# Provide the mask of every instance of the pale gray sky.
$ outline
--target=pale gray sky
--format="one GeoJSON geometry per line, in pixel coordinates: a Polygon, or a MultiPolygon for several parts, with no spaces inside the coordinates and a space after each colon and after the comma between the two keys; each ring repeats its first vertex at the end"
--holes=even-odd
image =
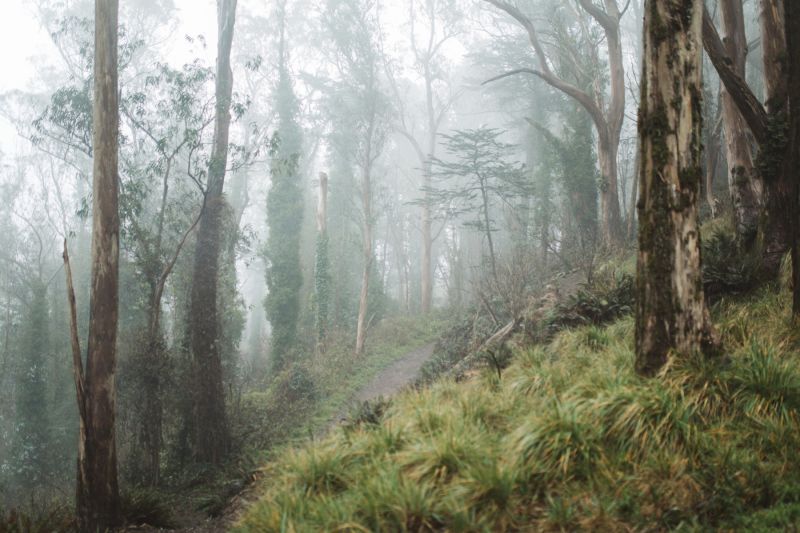
{"type": "MultiPolygon", "coordinates": [[[[8,91],[34,89],[37,69],[48,64],[56,64],[59,60],[54,46],[46,31],[41,27],[35,15],[35,8],[25,0],[6,0],[0,22],[0,94],[8,91]]],[[[179,27],[168,42],[162,45],[170,61],[179,65],[195,57],[183,36],[203,34],[210,45],[207,51],[208,59],[213,61],[214,47],[212,46],[216,37],[216,9],[214,0],[173,0],[179,12],[179,27]]],[[[0,117],[0,152],[9,156],[16,152],[20,142],[12,125],[4,118],[0,117]]]]}

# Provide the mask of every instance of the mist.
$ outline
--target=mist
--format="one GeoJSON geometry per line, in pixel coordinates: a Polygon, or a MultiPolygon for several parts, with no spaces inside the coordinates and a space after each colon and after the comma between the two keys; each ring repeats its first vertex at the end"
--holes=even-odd
{"type": "MultiPolygon", "coordinates": [[[[26,516],[34,530],[102,531],[134,526],[186,530],[277,530],[270,516],[305,532],[356,523],[366,531],[459,530],[459,524],[500,531],[517,527],[584,529],[552,509],[567,483],[607,476],[612,487],[625,468],[616,463],[566,475],[584,451],[568,451],[555,467],[546,448],[525,447],[520,432],[548,439],[543,420],[523,421],[502,394],[584,399],[563,409],[580,418],[596,392],[579,384],[623,382],[652,395],[689,354],[734,365],[718,375],[737,376],[738,350],[753,332],[729,333],[731,308],[769,288],[788,299],[766,307],[793,317],[799,312],[797,145],[797,15],[790,0],[692,0],[679,9],[673,0],[15,0],[0,22],[0,361],[0,514],[14,531],[26,516]],[[436,411],[454,397],[481,389],[480,404],[507,423],[482,421],[495,443],[514,467],[507,494],[518,506],[477,507],[462,517],[445,503],[483,483],[456,446],[452,465],[437,455],[436,439],[461,424],[448,416],[473,416],[466,398],[451,411],[436,411]],[[355,497],[342,496],[339,519],[317,496],[337,498],[371,476],[398,481],[386,497],[399,499],[408,481],[430,483],[431,516],[395,523],[355,497]],[[337,474],[303,474],[298,457],[323,457],[326,441],[343,455],[381,426],[387,430],[387,450],[370,464],[403,464],[398,472],[337,474]],[[530,464],[562,476],[536,478],[543,488],[531,492],[530,464]],[[309,506],[302,509],[287,495],[301,478],[309,506]],[[424,461],[445,461],[420,475],[424,461]],[[430,413],[406,424],[405,414],[430,413]],[[440,387],[456,387],[437,401],[440,387]]],[[[728,423],[714,400],[697,405],[699,433],[728,423]]],[[[608,529],[650,527],[646,502],[608,529]]],[[[736,406],[749,386],[733,378],[720,395],[736,406]]],[[[611,429],[598,446],[610,446],[622,423],[603,419],[611,429]]],[[[695,451],[669,448],[694,466],[695,451]]],[[[778,424],[796,424],[794,403],[778,424]]],[[[471,424],[457,441],[469,449],[471,424]]],[[[650,456],[628,453],[648,469],[650,456]]],[[[680,398],[695,394],[686,377],[680,398]]],[[[684,446],[684,437],[657,441],[684,446]]],[[[616,449],[596,454],[612,462],[616,449]]]]}

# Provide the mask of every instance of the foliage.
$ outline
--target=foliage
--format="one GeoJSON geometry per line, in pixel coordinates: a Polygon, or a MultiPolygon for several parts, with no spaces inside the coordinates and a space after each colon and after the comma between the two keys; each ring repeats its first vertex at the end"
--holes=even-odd
{"type": "Polygon", "coordinates": [[[280,76],[274,97],[279,120],[278,129],[273,138],[270,154],[271,160],[270,172],[271,186],[267,200],[267,217],[269,232],[265,248],[267,293],[265,304],[266,315],[272,327],[271,346],[272,366],[279,371],[289,362],[288,357],[296,342],[297,326],[300,309],[300,291],[303,281],[300,260],[300,236],[303,214],[303,197],[299,161],[302,151],[302,136],[298,123],[298,105],[284,58],[281,58],[280,76]]]}
{"type": "MultiPolygon", "coordinates": [[[[250,391],[244,395],[238,417],[234,422],[233,432],[245,451],[260,454],[269,449],[326,428],[335,417],[347,414],[352,397],[357,389],[398,358],[430,341],[440,329],[440,321],[434,316],[424,317],[397,317],[383,319],[376,324],[365,353],[361,357],[354,356],[350,336],[338,330],[330,330],[325,352],[317,352],[287,367],[277,376],[270,375],[264,392],[250,391]]],[[[382,402],[377,402],[375,409],[380,411],[382,402]]],[[[364,409],[366,414],[373,410],[372,406],[364,409]]]]}
{"type": "MultiPolygon", "coordinates": [[[[580,289],[574,294],[567,297],[566,301],[557,305],[542,320],[534,321],[528,321],[525,325],[526,331],[531,338],[538,340],[545,340],[549,339],[558,332],[564,329],[588,325],[602,326],[633,312],[634,302],[634,278],[627,274],[620,276],[614,276],[607,285],[596,282],[592,285],[587,285],[580,289]]],[[[597,336],[596,328],[591,334],[597,336]]]]}
{"type": "Polygon", "coordinates": [[[137,526],[145,524],[152,527],[171,529],[177,526],[171,510],[167,502],[165,502],[162,495],[154,491],[142,490],[135,490],[124,494],[121,497],[122,512],[126,523],[137,526]]]}
{"type": "Polygon", "coordinates": [[[27,511],[12,509],[6,512],[0,507],[0,531],[8,533],[46,533],[70,531],[75,529],[75,520],[71,509],[57,505],[48,509],[42,510],[27,511]]]}
{"type": "Polygon", "coordinates": [[[761,271],[761,258],[753,251],[743,250],[733,235],[724,231],[717,231],[704,239],[702,244],[703,272],[703,285],[705,295],[708,301],[713,302],[724,295],[747,293],[762,283],[763,279],[761,271]]]}
{"type": "Polygon", "coordinates": [[[521,528],[587,530],[738,529],[762,524],[754,519],[760,517],[773,528],[784,529],[796,523],[798,497],[796,449],[800,441],[800,376],[797,358],[800,337],[789,321],[790,303],[786,296],[764,291],[743,301],[723,301],[715,311],[728,355],[727,359],[677,358],[654,380],[641,379],[633,371],[632,320],[625,317],[603,327],[591,325],[560,332],[549,345],[518,348],[513,363],[500,380],[489,370],[459,385],[448,380],[394,398],[376,423],[354,425],[321,441],[306,444],[267,465],[261,501],[249,509],[237,527],[239,531],[333,530],[344,526],[358,530],[513,530],[521,528]]]}
{"type": "Polygon", "coordinates": [[[12,451],[13,458],[9,467],[13,469],[13,474],[18,486],[30,491],[44,483],[50,472],[50,465],[48,449],[51,444],[46,366],[49,355],[48,307],[46,286],[40,282],[33,284],[31,302],[24,326],[20,351],[21,358],[17,372],[16,414],[17,418],[12,451]]]}
{"type": "Polygon", "coordinates": [[[513,204],[514,200],[530,192],[530,185],[527,181],[522,165],[508,161],[516,146],[502,142],[499,138],[506,132],[496,129],[483,127],[478,129],[460,130],[450,135],[443,134],[443,147],[449,159],[433,158],[431,165],[431,175],[435,183],[428,191],[427,202],[441,208],[451,215],[469,215],[465,224],[486,235],[489,242],[491,259],[495,260],[495,252],[492,248],[491,235],[497,229],[494,222],[495,210],[501,204],[513,204]]]}
{"type": "Polygon", "coordinates": [[[418,385],[429,385],[452,369],[471,354],[494,333],[494,327],[490,317],[486,313],[472,312],[463,314],[451,319],[449,324],[437,340],[431,359],[422,365],[418,385]]]}

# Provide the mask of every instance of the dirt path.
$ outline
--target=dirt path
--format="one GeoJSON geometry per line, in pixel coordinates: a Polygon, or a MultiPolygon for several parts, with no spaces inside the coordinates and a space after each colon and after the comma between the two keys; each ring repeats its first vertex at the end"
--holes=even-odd
{"type": "Polygon", "coordinates": [[[404,388],[415,381],[423,364],[431,358],[436,343],[431,343],[406,354],[373,377],[371,381],[356,392],[348,403],[325,427],[321,433],[324,434],[341,422],[345,420],[352,410],[353,406],[382,397],[387,398],[399,392],[404,388]]]}
{"type": "Polygon", "coordinates": [[[434,342],[407,354],[379,373],[369,383],[356,393],[354,400],[360,402],[373,400],[381,396],[388,397],[398,392],[416,379],[423,364],[431,358],[434,348],[434,342]]]}
{"type": "MultiPolygon", "coordinates": [[[[432,357],[435,344],[431,343],[406,354],[376,375],[370,382],[357,391],[349,402],[350,406],[383,397],[389,397],[397,393],[416,379],[423,364],[432,357]]],[[[159,532],[164,531],[194,533],[220,533],[228,530],[236,520],[257,497],[257,492],[254,484],[250,484],[247,488],[230,501],[222,516],[214,519],[203,519],[195,512],[192,517],[183,516],[183,526],[174,530],[163,530],[146,526],[138,527],[128,527],[122,531],[129,532],[159,532]]],[[[345,409],[332,419],[323,432],[327,432],[349,414],[350,409],[345,409]]]]}

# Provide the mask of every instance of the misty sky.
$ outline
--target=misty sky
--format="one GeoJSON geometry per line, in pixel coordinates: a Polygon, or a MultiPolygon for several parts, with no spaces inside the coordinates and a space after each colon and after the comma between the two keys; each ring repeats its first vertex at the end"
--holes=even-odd
{"type": "MultiPolygon", "coordinates": [[[[3,14],[0,18],[0,93],[16,89],[25,90],[35,90],[37,68],[57,62],[56,50],[46,31],[42,28],[37,18],[35,7],[25,0],[5,0],[3,14]]],[[[216,13],[215,0],[173,0],[179,14],[179,27],[168,43],[162,43],[158,46],[172,62],[179,64],[188,61],[191,56],[190,47],[183,37],[187,35],[205,35],[212,44],[216,36],[216,13]]],[[[5,118],[0,117],[0,152],[8,155],[16,152],[16,146],[25,141],[18,138],[14,129],[5,118]]],[[[208,60],[213,61],[214,47],[210,45],[207,50],[208,60]]]]}

